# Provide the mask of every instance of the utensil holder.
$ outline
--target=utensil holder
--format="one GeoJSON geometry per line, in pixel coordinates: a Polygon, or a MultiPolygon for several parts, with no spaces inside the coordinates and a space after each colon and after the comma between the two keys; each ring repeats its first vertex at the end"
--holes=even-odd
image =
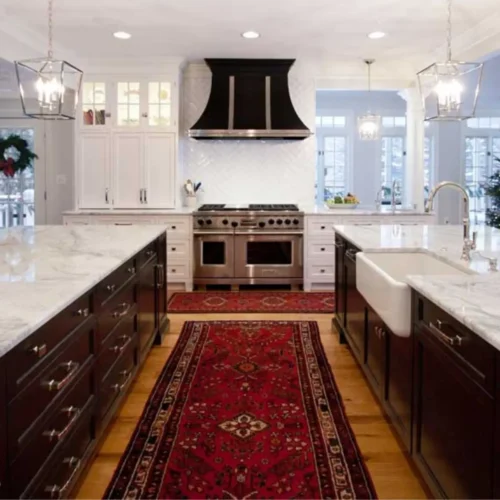
{"type": "Polygon", "coordinates": [[[198,202],[197,204],[197,199],[196,195],[187,195],[185,201],[187,209],[188,208],[197,208],[198,202]]]}

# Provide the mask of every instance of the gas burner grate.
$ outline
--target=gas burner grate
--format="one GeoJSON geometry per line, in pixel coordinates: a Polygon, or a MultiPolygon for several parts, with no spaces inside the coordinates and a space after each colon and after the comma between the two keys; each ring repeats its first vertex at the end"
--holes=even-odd
{"type": "Polygon", "coordinates": [[[299,209],[297,205],[293,204],[250,204],[249,206],[250,210],[263,211],[298,211],[299,209]]]}
{"type": "Polygon", "coordinates": [[[205,204],[198,208],[199,211],[215,211],[224,209],[225,205],[226,204],[205,204]]]}

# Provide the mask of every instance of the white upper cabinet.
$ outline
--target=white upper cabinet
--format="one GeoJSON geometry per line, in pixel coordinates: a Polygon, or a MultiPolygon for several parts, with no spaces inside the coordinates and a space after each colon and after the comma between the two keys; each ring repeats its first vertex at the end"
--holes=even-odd
{"type": "Polygon", "coordinates": [[[78,141],[77,161],[79,166],[77,180],[78,178],[79,206],[87,208],[112,208],[113,195],[111,187],[110,148],[111,141],[109,135],[100,133],[102,134],[86,134],[81,136],[78,141]]]}
{"type": "Polygon", "coordinates": [[[150,130],[176,132],[178,127],[178,88],[176,79],[164,76],[156,78],[104,78],[91,76],[82,84],[82,108],[80,125],[83,130],[90,131],[105,127],[116,129],[150,130]]]}
{"type": "Polygon", "coordinates": [[[166,208],[175,208],[175,184],[176,174],[175,170],[176,148],[176,134],[151,133],[146,135],[145,140],[145,159],[144,178],[143,207],[166,208]]]}

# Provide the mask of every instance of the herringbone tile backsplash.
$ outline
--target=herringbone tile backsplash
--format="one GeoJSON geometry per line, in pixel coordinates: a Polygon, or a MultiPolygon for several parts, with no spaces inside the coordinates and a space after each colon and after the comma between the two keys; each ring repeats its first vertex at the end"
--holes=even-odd
{"type": "MultiPolygon", "coordinates": [[[[314,203],[315,165],[315,136],[302,141],[198,141],[187,137],[187,131],[197,120],[205,108],[209,95],[211,84],[210,75],[206,76],[186,76],[183,83],[182,110],[182,127],[181,152],[185,178],[203,182],[203,188],[199,201],[205,203],[263,203],[267,202],[282,203],[314,203]]],[[[289,83],[292,100],[299,115],[306,125],[313,131],[315,123],[315,87],[313,79],[290,75],[289,83]]]]}

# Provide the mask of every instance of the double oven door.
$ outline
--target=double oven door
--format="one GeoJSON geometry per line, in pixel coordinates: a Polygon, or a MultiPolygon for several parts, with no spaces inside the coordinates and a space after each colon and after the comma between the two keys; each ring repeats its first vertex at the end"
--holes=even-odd
{"type": "Polygon", "coordinates": [[[284,234],[241,232],[227,234],[221,233],[211,233],[195,234],[195,270],[194,275],[195,279],[217,279],[226,280],[233,279],[243,281],[259,280],[261,281],[293,278],[300,280],[303,276],[303,235],[298,233],[284,234]]]}

